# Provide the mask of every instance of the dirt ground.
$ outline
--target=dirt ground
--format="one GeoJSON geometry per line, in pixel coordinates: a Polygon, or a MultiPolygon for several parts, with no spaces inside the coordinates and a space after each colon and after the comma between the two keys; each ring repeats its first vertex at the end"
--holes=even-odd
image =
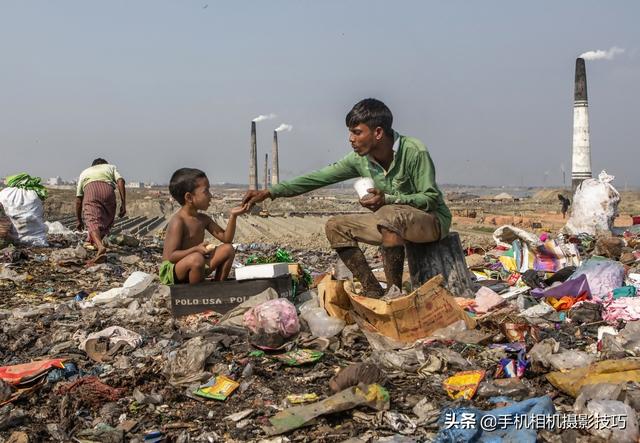
{"type": "MultiPolygon", "coordinates": [[[[350,189],[325,189],[297,197],[264,202],[261,208],[264,216],[258,215],[259,209],[251,215],[246,215],[239,219],[235,241],[239,243],[279,243],[284,247],[329,250],[329,245],[324,234],[324,225],[330,216],[337,213],[364,212],[350,189]]],[[[483,193],[486,189],[471,189],[472,193],[464,194],[445,188],[444,192],[453,215],[452,230],[459,231],[464,247],[485,247],[493,244],[491,233],[498,227],[507,224],[518,226],[533,232],[555,232],[564,225],[557,194],[565,191],[558,189],[529,190],[529,196],[517,201],[489,201],[483,193]],[[473,195],[477,198],[463,198],[473,195]]],[[[166,187],[156,189],[128,190],[128,217],[143,216],[149,217],[162,216],[168,218],[180,207],[171,198],[166,187]]],[[[212,189],[214,198],[208,211],[220,225],[225,225],[228,210],[239,203],[244,193],[244,189],[216,187],[212,189]]],[[[55,219],[74,214],[75,202],[73,190],[53,189],[44,206],[47,219],[55,219]]],[[[632,222],[631,216],[640,214],[640,191],[622,192],[616,226],[629,226],[632,222]]]]}

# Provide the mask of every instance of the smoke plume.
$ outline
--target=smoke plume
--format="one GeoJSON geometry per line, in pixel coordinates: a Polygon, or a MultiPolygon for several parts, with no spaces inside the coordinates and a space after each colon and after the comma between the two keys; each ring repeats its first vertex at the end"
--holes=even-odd
{"type": "Polygon", "coordinates": [[[293,126],[288,124],[285,124],[283,123],[274,130],[277,132],[285,131],[290,132],[293,128],[293,126]]]}
{"type": "Polygon", "coordinates": [[[276,115],[272,113],[265,115],[260,115],[252,120],[254,122],[259,122],[272,119],[276,117],[276,115]]]}
{"type": "Polygon", "coordinates": [[[616,55],[624,53],[625,49],[613,46],[608,50],[596,50],[588,51],[580,55],[579,57],[589,61],[598,60],[612,60],[616,55]]]}

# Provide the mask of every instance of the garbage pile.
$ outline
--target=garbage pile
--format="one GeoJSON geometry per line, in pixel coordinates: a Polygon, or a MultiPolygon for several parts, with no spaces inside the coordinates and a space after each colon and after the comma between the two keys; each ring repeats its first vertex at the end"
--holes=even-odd
{"type": "MultiPolygon", "coordinates": [[[[236,268],[280,262],[299,266],[297,285],[290,292],[271,287],[236,301],[226,312],[217,312],[213,294],[190,315],[174,314],[175,289],[159,284],[156,277],[162,244],[150,238],[112,243],[105,264],[87,266],[88,248],[76,234],[49,228],[48,247],[10,246],[0,250],[0,438],[9,441],[259,442],[314,441],[340,442],[593,441],[636,442],[640,436],[637,418],[640,404],[640,230],[633,226],[615,235],[609,232],[569,234],[534,233],[505,225],[494,232],[496,244],[490,251],[470,248],[465,260],[477,290],[473,298],[456,297],[439,275],[406,293],[401,291],[376,300],[363,294],[358,283],[342,276],[333,256],[316,251],[284,251],[275,244],[236,245],[236,268]]],[[[212,282],[182,291],[215,291],[212,282]]]]}

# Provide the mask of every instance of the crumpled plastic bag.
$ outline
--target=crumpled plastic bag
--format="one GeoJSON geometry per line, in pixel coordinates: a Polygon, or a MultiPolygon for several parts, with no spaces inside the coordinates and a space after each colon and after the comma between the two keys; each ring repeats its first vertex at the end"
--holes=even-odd
{"type": "Polygon", "coordinates": [[[495,308],[505,303],[507,301],[494,291],[487,287],[481,286],[476,293],[476,295],[473,308],[476,313],[482,314],[486,313],[495,308]]]}
{"type": "Polygon", "coordinates": [[[623,285],[625,273],[624,266],[620,263],[616,261],[605,259],[591,258],[583,263],[570,278],[567,282],[577,279],[582,275],[586,276],[592,297],[602,300],[606,297],[607,293],[623,285]]]}
{"type": "Polygon", "coordinates": [[[606,426],[595,426],[588,429],[590,433],[606,441],[610,441],[618,443],[634,443],[638,441],[640,434],[635,410],[630,406],[620,401],[612,400],[592,400],[586,406],[588,416],[620,418],[616,424],[612,419],[606,426]]]}
{"type": "Polygon", "coordinates": [[[53,222],[45,221],[45,225],[47,226],[48,234],[51,235],[62,235],[66,237],[73,235],[73,231],[64,226],[61,222],[57,221],[53,222]]]}
{"type": "Polygon", "coordinates": [[[280,298],[268,301],[252,308],[244,314],[243,319],[244,326],[249,329],[252,334],[252,343],[260,347],[275,349],[283,345],[287,339],[297,335],[300,330],[299,320],[295,306],[287,299],[280,298]]]}
{"type": "Polygon", "coordinates": [[[614,176],[609,175],[603,170],[599,175],[597,179],[588,179],[583,181],[578,187],[574,196],[570,218],[564,228],[567,233],[574,235],[585,233],[593,236],[603,233],[610,233],[614,220],[618,214],[618,205],[620,201],[620,193],[610,184],[614,180],[614,176]]]}
{"type": "Polygon", "coordinates": [[[211,374],[204,371],[204,366],[207,359],[214,351],[216,347],[213,343],[207,342],[199,336],[193,338],[188,341],[179,349],[170,353],[165,364],[164,371],[170,384],[175,386],[180,385],[188,385],[195,382],[203,381],[209,378],[211,374]]]}

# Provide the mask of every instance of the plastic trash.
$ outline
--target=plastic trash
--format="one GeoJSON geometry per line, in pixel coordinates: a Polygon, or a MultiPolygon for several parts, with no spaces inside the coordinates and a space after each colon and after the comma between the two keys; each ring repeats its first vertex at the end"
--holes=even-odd
{"type": "Polygon", "coordinates": [[[505,396],[517,400],[522,400],[529,397],[529,390],[519,378],[506,378],[504,379],[497,379],[487,382],[481,384],[477,392],[477,396],[480,398],[489,398],[501,396],[505,396]]]}
{"type": "Polygon", "coordinates": [[[476,313],[482,314],[486,313],[495,308],[505,303],[507,301],[494,291],[492,289],[482,286],[481,286],[476,293],[474,302],[475,304],[473,308],[476,313]]]}
{"type": "Polygon", "coordinates": [[[552,338],[547,338],[535,344],[531,349],[528,354],[530,361],[531,359],[532,369],[541,371],[551,366],[549,359],[553,354],[559,351],[560,346],[558,342],[552,338]]]}
{"type": "Polygon", "coordinates": [[[301,316],[308,324],[312,334],[316,337],[330,338],[340,333],[346,325],[345,321],[339,318],[329,316],[323,308],[317,307],[318,308],[308,309],[301,316]]]}
{"type": "Polygon", "coordinates": [[[570,350],[551,355],[548,360],[552,368],[556,370],[564,371],[576,368],[587,366],[595,361],[595,356],[588,354],[585,352],[577,350],[570,350]]]}
{"type": "Polygon", "coordinates": [[[188,341],[179,349],[170,353],[167,358],[164,371],[170,384],[175,385],[188,385],[192,383],[209,379],[211,374],[204,371],[205,362],[216,348],[215,344],[205,341],[202,337],[198,336],[193,338],[188,341]]]}
{"type": "Polygon", "coordinates": [[[135,271],[124,281],[123,288],[128,289],[129,296],[134,296],[142,292],[150,286],[156,276],[139,271],[135,271]]]}
{"type": "Polygon", "coordinates": [[[45,221],[45,226],[46,224],[48,235],[55,235],[72,236],[74,232],[64,226],[61,222],[57,221],[53,222],[45,221]]]}
{"type": "Polygon", "coordinates": [[[618,214],[618,205],[620,201],[620,194],[611,184],[615,176],[608,175],[606,171],[602,171],[599,175],[597,179],[588,179],[583,181],[578,187],[575,193],[570,217],[564,229],[570,234],[575,235],[585,233],[594,236],[601,233],[610,233],[615,218],[618,214]]]}
{"type": "Polygon", "coordinates": [[[583,386],[573,405],[575,413],[580,414],[587,414],[586,407],[587,403],[593,400],[622,400],[624,396],[623,394],[625,385],[621,384],[603,383],[583,386]]]}
{"type": "Polygon", "coordinates": [[[276,349],[282,346],[292,337],[299,333],[300,327],[298,318],[295,306],[291,302],[286,299],[279,298],[274,300],[270,300],[254,307],[248,310],[243,317],[243,325],[252,332],[251,342],[258,347],[266,349],[276,349]]]}
{"type": "Polygon", "coordinates": [[[155,278],[155,276],[139,271],[134,271],[125,281],[122,288],[114,288],[98,294],[90,299],[90,301],[83,301],[81,307],[90,307],[96,304],[106,304],[117,300],[124,299],[138,295],[148,288],[155,278]]]}
{"type": "Polygon", "coordinates": [[[640,434],[635,410],[627,404],[614,400],[592,400],[587,405],[587,414],[591,415],[615,417],[620,418],[616,424],[612,421],[605,426],[595,426],[589,429],[590,433],[602,439],[618,443],[634,443],[638,441],[640,434]]]}
{"type": "Polygon", "coordinates": [[[602,301],[609,292],[623,285],[625,273],[623,265],[616,261],[604,259],[591,258],[583,263],[576,271],[568,282],[578,279],[582,275],[586,276],[592,296],[602,301]]]}
{"type": "Polygon", "coordinates": [[[42,201],[34,190],[30,190],[13,187],[9,187],[0,191],[0,203],[3,207],[7,216],[9,217],[18,237],[17,241],[33,246],[47,246],[47,228],[44,222],[44,213],[42,201]]]}
{"type": "Polygon", "coordinates": [[[465,371],[457,373],[443,381],[443,387],[452,399],[464,398],[462,399],[470,400],[475,394],[481,382],[485,375],[485,370],[478,370],[476,371],[465,371]]]}
{"type": "Polygon", "coordinates": [[[503,441],[525,443],[535,443],[537,439],[537,430],[532,427],[518,426],[515,416],[527,416],[527,420],[540,415],[553,415],[556,411],[550,396],[543,396],[529,399],[503,407],[488,411],[484,411],[473,408],[444,408],[439,419],[440,430],[433,442],[438,443],[477,442],[498,442],[503,441]],[[481,423],[497,423],[502,419],[505,426],[482,426],[481,423]],[[488,415],[492,419],[485,419],[488,415]],[[460,419],[465,416],[465,421],[460,419]]]}

